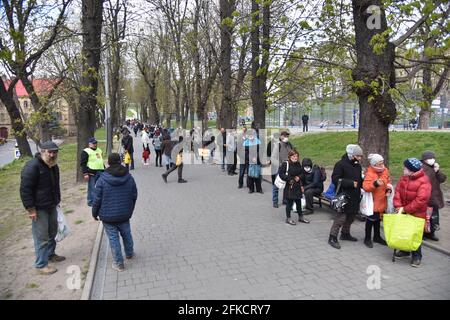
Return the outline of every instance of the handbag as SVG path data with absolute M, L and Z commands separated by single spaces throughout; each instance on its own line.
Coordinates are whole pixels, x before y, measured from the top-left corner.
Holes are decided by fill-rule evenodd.
M 249 167 L 248 176 L 252 178 L 259 178 L 261 175 L 261 166 L 257 164 L 250 164 Z
M 374 207 L 373 194 L 370 192 L 366 192 L 365 190 L 361 189 L 362 197 L 360 204 L 360 211 L 363 215 L 367 216 L 371 216 L 373 215 Z
M 279 174 L 278 173 L 274 183 L 279 189 L 285 188 L 286 182 L 287 181 L 282 180 Z M 285 161 L 287 162 L 286 175 L 287 175 L 289 168 L 289 161 Z
M 341 190 L 341 185 L 342 179 L 339 179 L 338 186 L 337 186 L 335 195 L 330 201 L 330 207 L 338 213 L 343 213 L 345 207 L 348 202 L 349 198 L 344 192 L 340 192 Z
M 422 242 L 425 220 L 408 214 L 402 214 L 404 210 L 399 210 L 398 214 L 385 214 L 383 217 L 384 232 L 388 246 L 393 249 L 405 251 L 414 251 L 418 249 Z
M 131 157 L 129 153 L 128 152 L 127 150 L 125 153 L 124 160 L 124 164 L 130 164 L 131 162 Z
M 179 166 L 182 164 L 182 156 L 181 154 L 177 154 L 176 161 L 175 165 L 178 167 Z

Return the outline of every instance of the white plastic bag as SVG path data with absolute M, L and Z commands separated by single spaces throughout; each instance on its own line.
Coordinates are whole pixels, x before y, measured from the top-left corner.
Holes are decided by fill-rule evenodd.
M 394 192 L 391 192 L 387 197 L 387 206 L 386 213 L 394 213 L 395 211 L 394 205 L 393 204 Z
M 304 212 L 306 209 L 306 200 L 304 194 L 301 199 L 302 212 Z M 297 210 L 296 203 L 294 200 L 293 206 L 292 208 L 293 212 L 298 212 Z
M 58 217 L 57 216 L 58 224 L 58 231 L 56 236 L 55 239 L 58 242 L 62 241 L 62 240 L 70 234 L 70 229 L 68 225 L 60 205 L 58 205 L 56 209 L 57 209 Z
M 373 214 L 374 207 L 373 196 L 371 192 L 367 192 L 362 189 L 361 188 L 362 198 L 360 204 L 360 211 L 363 215 L 368 216 L 372 216 Z

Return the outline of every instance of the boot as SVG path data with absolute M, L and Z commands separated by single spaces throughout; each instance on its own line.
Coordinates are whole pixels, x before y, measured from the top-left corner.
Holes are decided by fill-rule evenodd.
M 353 237 L 350 233 L 343 233 L 341 232 L 340 240 L 342 240 L 353 241 L 353 242 L 357 241 L 357 238 Z
M 423 237 L 427 239 L 429 239 L 435 241 L 439 241 L 439 240 L 438 236 L 437 238 L 434 232 L 430 233 L 424 233 Z
M 373 222 L 374 226 L 374 237 L 373 242 L 378 243 L 385 246 L 387 245 L 386 241 L 381 237 L 380 232 L 380 220 Z
M 373 223 L 374 222 L 368 219 L 367 218 L 365 225 L 365 235 L 364 244 L 369 248 L 373 248 L 373 244 L 371 238 L 371 234 Z
M 330 234 L 328 242 L 328 244 L 337 249 L 340 249 L 341 247 L 337 239 L 337 236 L 334 236 Z

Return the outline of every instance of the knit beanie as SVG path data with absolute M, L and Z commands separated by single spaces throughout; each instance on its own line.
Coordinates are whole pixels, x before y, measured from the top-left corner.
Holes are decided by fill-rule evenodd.
M 119 154 L 117 153 L 111 153 L 108 157 L 108 163 L 110 166 L 114 165 L 121 164 L 121 159 Z
M 350 144 L 346 146 L 346 151 L 349 157 L 357 156 L 361 156 L 363 155 L 363 151 L 360 146 L 354 144 Z
M 371 166 L 374 166 L 381 161 L 384 161 L 384 158 L 379 154 L 370 154 L 368 155 L 368 159 L 369 161 Z
M 431 151 L 425 151 L 422 155 L 422 160 L 433 159 L 435 159 L 435 154 Z
M 422 168 L 422 164 L 421 161 L 416 158 L 408 158 L 403 163 L 406 168 L 413 172 L 417 172 Z

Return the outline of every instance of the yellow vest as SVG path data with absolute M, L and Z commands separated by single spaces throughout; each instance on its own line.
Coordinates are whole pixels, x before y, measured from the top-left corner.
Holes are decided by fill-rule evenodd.
M 89 158 L 88 157 L 87 167 L 92 170 L 104 170 L 104 165 L 102 155 L 102 151 L 101 149 L 97 147 L 96 151 L 90 148 L 85 148 L 84 151 L 88 154 Z

